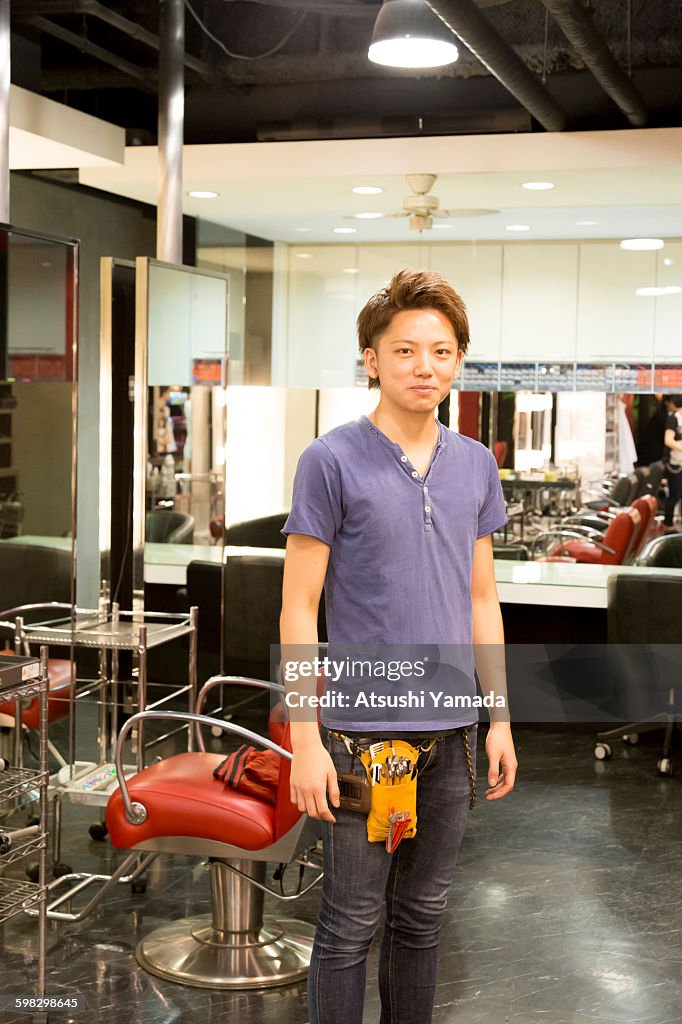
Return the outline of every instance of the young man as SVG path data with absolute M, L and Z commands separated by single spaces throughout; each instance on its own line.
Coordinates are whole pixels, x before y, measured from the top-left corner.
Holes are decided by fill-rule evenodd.
M 358 319 L 359 341 L 371 387 L 380 388 L 380 400 L 374 412 L 318 438 L 303 452 L 297 469 L 291 512 L 283 531 L 287 536 L 281 623 L 281 645 L 315 645 L 318 604 L 324 584 L 329 644 L 390 644 L 503 645 L 503 630 L 494 577 L 491 533 L 506 522 L 505 508 L 494 457 L 483 445 L 442 427 L 434 413 L 458 375 L 470 337 L 464 303 L 450 285 L 435 273 L 402 271 L 367 302 Z M 339 808 L 337 773 L 353 771 L 356 764 L 329 715 L 324 722 L 292 720 L 291 800 L 303 811 L 324 822 L 324 880 L 308 986 L 309 1024 L 362 1024 L 367 953 L 386 900 L 386 922 L 378 967 L 382 1024 L 428 1024 L 432 1019 L 440 924 L 475 785 L 476 711 L 469 708 L 443 727 L 438 718 L 421 731 L 403 730 L 415 747 L 437 737 L 432 747 L 418 756 L 417 834 L 388 854 L 383 843 L 369 841 L 364 816 Z M 487 799 L 500 799 L 512 790 L 517 765 L 509 722 L 492 723 L 485 742 L 489 763 Z M 342 731 L 362 747 L 377 738 L 360 724 Z M 382 731 L 382 738 L 397 738 L 399 733 Z

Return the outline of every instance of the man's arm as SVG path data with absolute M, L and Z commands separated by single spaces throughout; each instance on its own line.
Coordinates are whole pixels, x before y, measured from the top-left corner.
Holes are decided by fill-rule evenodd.
M 473 641 L 476 666 L 482 688 L 506 693 L 506 683 L 504 673 L 504 634 L 501 612 L 495 583 L 492 538 L 489 534 L 477 540 L 474 549 L 472 571 L 471 592 L 473 611 Z M 486 792 L 486 799 L 492 800 L 504 797 L 513 789 L 517 768 L 517 763 L 507 708 L 504 715 L 495 716 L 495 709 L 491 709 L 491 722 L 486 740 L 486 751 L 489 763 L 488 778 L 489 788 Z
M 302 657 L 308 657 L 318 644 L 317 623 L 319 604 L 327 568 L 330 549 L 327 544 L 315 538 L 298 534 L 289 534 L 287 543 L 284 567 L 282 609 L 280 620 L 280 638 L 282 662 L 297 661 Z M 305 714 L 290 713 L 290 731 L 293 757 L 290 779 L 290 795 L 292 803 L 312 817 L 336 822 L 327 805 L 327 791 L 333 805 L 338 807 L 339 799 L 337 776 L 333 761 L 321 742 L 316 714 L 308 709 Z

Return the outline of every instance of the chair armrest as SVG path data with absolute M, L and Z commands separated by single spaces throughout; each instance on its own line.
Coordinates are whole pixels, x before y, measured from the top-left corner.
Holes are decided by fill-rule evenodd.
M 148 710 L 133 714 L 123 725 L 116 740 L 115 762 L 117 777 L 125 810 L 126 817 L 130 824 L 141 824 L 146 820 L 147 812 L 142 804 L 131 801 L 123 768 L 123 752 L 127 737 L 133 726 L 144 720 L 164 720 L 210 726 L 232 733 L 272 751 L 291 761 L 293 757 L 292 753 L 265 737 L 235 723 L 223 721 L 219 719 L 190 712 L 179 712 Z
M 203 701 L 210 690 L 219 685 L 230 685 L 249 686 L 283 693 L 287 689 L 281 684 L 255 678 L 236 676 L 225 676 L 218 675 L 209 678 L 203 685 L 198 694 L 194 710 L 197 715 L 202 715 Z M 195 727 L 195 732 L 198 748 L 202 751 L 206 751 L 199 723 Z
M 556 529 L 554 530 L 544 531 L 533 538 L 531 550 L 531 554 L 534 559 L 537 541 L 551 536 L 566 537 L 570 539 L 586 540 L 590 543 L 598 547 L 607 553 L 615 555 L 616 551 L 598 540 L 594 537 L 588 536 L 584 533 L 573 529 L 567 530 Z

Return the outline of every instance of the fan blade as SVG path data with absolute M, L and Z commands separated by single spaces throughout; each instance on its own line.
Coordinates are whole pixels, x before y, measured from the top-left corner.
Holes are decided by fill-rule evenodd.
M 432 216 L 444 217 L 460 219 L 493 215 L 499 213 L 499 210 L 489 209 L 480 209 L 474 208 L 472 209 L 441 209 L 432 212 Z

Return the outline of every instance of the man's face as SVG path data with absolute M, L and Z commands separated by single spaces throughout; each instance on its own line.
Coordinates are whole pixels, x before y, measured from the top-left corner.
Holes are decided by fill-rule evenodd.
M 449 392 L 460 370 L 462 357 L 453 328 L 445 316 L 435 309 L 406 310 L 395 315 L 387 329 L 375 344 L 376 350 L 370 348 L 364 351 L 365 366 L 369 376 L 380 378 L 382 395 L 405 410 L 427 412 L 435 408 Z

